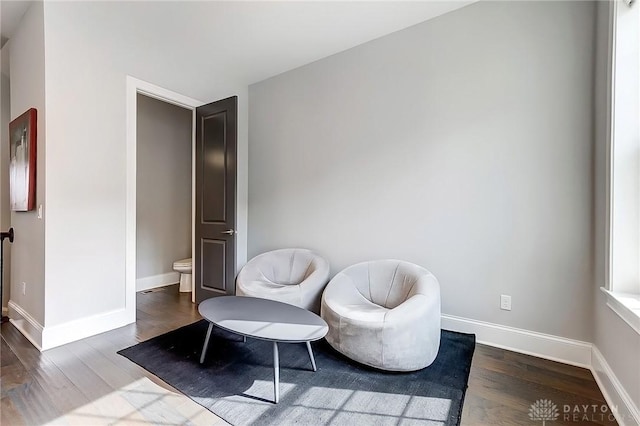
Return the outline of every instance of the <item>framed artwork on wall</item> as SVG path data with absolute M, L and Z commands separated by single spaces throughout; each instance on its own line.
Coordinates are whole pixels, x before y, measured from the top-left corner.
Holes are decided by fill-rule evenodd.
M 12 211 L 29 211 L 35 209 L 36 171 L 36 152 L 37 128 L 36 124 L 37 116 L 37 109 L 31 108 L 11 122 L 9 126 L 10 138 L 10 164 L 9 169 L 10 177 L 10 205 Z

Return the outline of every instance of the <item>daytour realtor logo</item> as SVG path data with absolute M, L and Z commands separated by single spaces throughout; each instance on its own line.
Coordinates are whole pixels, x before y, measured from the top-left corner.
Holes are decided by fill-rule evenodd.
M 552 401 L 545 399 L 540 399 L 530 406 L 529 411 L 529 418 L 534 421 L 542 421 L 543 426 L 545 425 L 546 421 L 555 421 L 559 416 L 559 412 L 557 407 Z
M 530 405 L 528 417 L 533 421 L 542 421 L 542 425 L 545 426 L 547 421 L 555 421 L 560 418 L 563 422 L 602 422 L 606 421 L 615 422 L 615 417 L 609 408 L 606 404 L 565 404 L 561 406 L 561 411 L 553 401 L 546 399 L 539 399 Z

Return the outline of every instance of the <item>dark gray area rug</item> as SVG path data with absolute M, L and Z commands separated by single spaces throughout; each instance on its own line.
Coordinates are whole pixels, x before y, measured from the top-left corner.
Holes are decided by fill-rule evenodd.
M 357 364 L 335 351 L 323 340 L 312 343 L 318 371 L 312 371 L 305 344 L 279 344 L 280 360 L 280 403 L 273 404 L 273 358 L 272 343 L 253 339 L 243 343 L 240 336 L 214 328 L 204 364 L 198 363 L 208 324 L 205 319 L 117 352 L 163 380 L 206 408 L 233 425 L 414 425 L 459 425 L 475 344 L 475 335 L 443 331 L 438 356 L 432 365 L 420 371 L 408 373 L 385 372 Z

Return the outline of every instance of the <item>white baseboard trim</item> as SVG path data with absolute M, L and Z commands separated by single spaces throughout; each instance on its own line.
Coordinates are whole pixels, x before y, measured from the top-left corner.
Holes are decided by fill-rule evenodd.
M 43 326 L 25 310 L 11 299 L 8 303 L 8 308 L 10 323 L 22 334 L 40 351 L 42 351 L 42 346 Z
M 526 330 L 497 324 L 443 314 L 442 319 L 442 328 L 467 333 L 474 333 L 478 343 L 496 347 L 585 368 L 591 368 L 592 344 L 585 342 Z
M 592 346 L 592 365 L 591 369 L 594 377 L 606 401 L 616 418 L 620 426 L 625 426 L 640 425 L 640 410 L 626 391 L 600 351 L 596 346 Z
M 148 290 L 173 284 L 180 282 L 180 272 L 172 272 L 136 279 L 136 292 Z
M 44 328 L 42 338 L 42 350 L 46 350 L 115 329 L 133 323 L 130 318 L 126 309 L 124 308 L 100 314 L 71 321 L 57 325 Z

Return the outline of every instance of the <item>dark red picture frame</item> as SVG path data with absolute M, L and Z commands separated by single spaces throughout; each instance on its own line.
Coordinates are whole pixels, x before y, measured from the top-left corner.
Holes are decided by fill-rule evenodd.
M 37 111 L 34 107 L 27 111 L 9 123 L 10 163 L 9 171 L 10 175 L 10 205 L 12 211 L 29 211 L 35 209 L 36 197 L 36 176 L 37 154 Z

